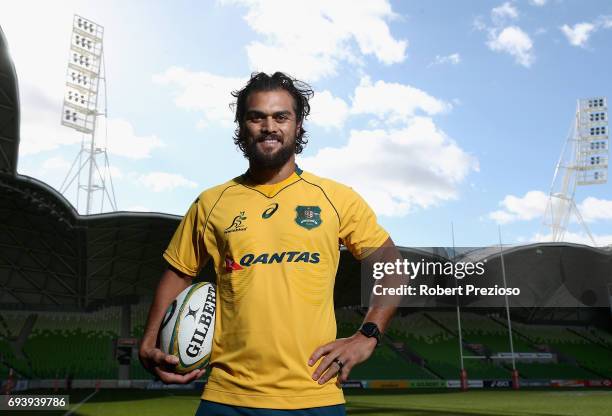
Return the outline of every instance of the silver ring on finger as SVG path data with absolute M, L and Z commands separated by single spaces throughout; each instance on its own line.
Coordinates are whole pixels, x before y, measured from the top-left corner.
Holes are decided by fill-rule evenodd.
M 336 358 L 332 361 L 337 364 L 339 368 L 338 373 L 342 372 L 343 366 L 344 368 L 344 363 L 338 358 Z

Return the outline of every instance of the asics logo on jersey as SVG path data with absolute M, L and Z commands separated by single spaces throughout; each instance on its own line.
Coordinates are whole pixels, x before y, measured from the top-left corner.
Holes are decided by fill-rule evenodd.
M 263 211 L 262 216 L 263 219 L 267 219 L 271 217 L 277 210 L 279 206 L 279 204 L 277 203 L 273 203 L 267 208 Z
M 241 211 L 239 215 L 235 216 L 231 225 L 224 230 L 224 233 L 228 233 L 232 232 L 243 231 L 247 229 L 248 228 L 241 223 L 247 219 L 247 218 L 245 214 L 245 211 Z
M 240 265 L 247 267 L 256 264 L 267 264 L 287 262 L 292 262 L 296 263 L 299 262 L 316 264 L 320 262 L 320 252 L 312 252 L 288 251 L 286 252 L 266 253 L 258 254 L 258 255 L 250 253 L 244 255 L 239 261 Z

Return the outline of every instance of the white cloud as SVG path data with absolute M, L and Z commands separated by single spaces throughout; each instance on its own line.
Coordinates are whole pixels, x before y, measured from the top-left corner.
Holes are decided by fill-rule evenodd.
M 520 197 L 512 195 L 507 195 L 499 204 L 503 208 L 489 213 L 489 218 L 495 221 L 499 224 L 506 224 L 512 222 L 523 220 L 530 220 L 543 217 L 548 201 L 548 195 L 540 191 L 528 191 L 524 196 Z
M 445 201 L 457 198 L 459 185 L 471 171 L 478 170 L 478 162 L 474 157 L 464 151 L 442 131 L 436 127 L 430 117 L 412 117 L 403 128 L 392 130 L 352 130 L 347 144 L 339 148 L 323 148 L 314 156 L 301 159 L 300 165 L 321 175 L 329 177 L 351 186 L 364 196 L 378 214 L 393 216 L 402 216 L 416 208 L 425 208 L 439 204 Z
M 177 87 L 178 93 L 175 98 L 175 104 L 180 108 L 202 112 L 202 118 L 198 124 L 201 128 L 212 122 L 218 122 L 226 126 L 232 125 L 234 113 L 229 106 L 233 100 L 231 92 L 240 88 L 246 83 L 248 79 L 219 76 L 206 72 L 195 72 L 179 67 L 171 67 L 161 74 L 154 75 L 152 79 L 155 83 Z
M 547 4 L 547 0 L 530 0 L 529 3 L 535 6 L 541 7 Z
M 563 242 L 567 242 L 571 243 L 587 245 L 588 246 L 593 246 L 593 242 L 586 233 L 582 232 L 579 233 L 567 231 L 564 235 Z M 598 247 L 612 245 L 612 234 L 592 234 L 593 238 L 595 241 L 595 246 Z M 531 242 L 552 242 L 552 233 L 544 234 L 540 233 L 536 233 L 530 238 Z
M 377 0 L 358 2 L 347 0 L 328 1 L 324 0 L 313 0 L 306 2 L 294 3 L 283 0 L 222 0 L 221 3 L 246 6 L 248 10 L 245 19 L 248 25 L 264 39 L 253 41 L 246 46 L 251 70 L 271 72 L 277 70 L 285 71 L 301 79 L 313 81 L 336 74 L 340 62 L 358 63 L 363 56 L 373 55 L 379 61 L 387 65 L 404 61 L 408 41 L 398 40 L 391 35 L 387 21 L 397 18 L 387 0 Z
M 116 155 L 132 159 L 142 159 L 150 157 L 152 150 L 166 146 L 156 135 L 146 136 L 140 136 L 135 133 L 132 124 L 126 120 L 118 119 L 108 119 L 108 139 L 107 150 L 110 155 Z
M 58 95 L 59 99 L 54 99 L 48 91 L 30 85 L 26 82 L 20 91 L 21 99 L 21 115 L 19 157 L 40 153 L 44 151 L 54 150 L 62 146 L 76 144 L 82 142 L 82 135 L 74 130 L 65 127 L 60 124 L 61 100 L 62 94 Z
M 586 47 L 591 36 L 601 29 L 612 29 L 612 16 L 608 15 L 601 15 L 591 22 L 583 22 L 572 25 L 565 24 L 559 28 L 572 46 L 581 47 Z
M 259 42 L 251 42 L 247 48 L 247 53 L 252 71 L 262 71 L 268 73 L 272 73 L 278 70 L 286 73 L 299 79 L 313 81 L 336 75 L 337 60 L 330 56 L 305 53 L 300 48 L 293 46 L 272 46 Z
M 330 91 L 326 90 L 321 92 L 316 92 L 310 103 L 311 105 L 311 112 L 309 119 L 312 123 L 324 127 L 328 127 L 341 128 L 348 116 L 349 110 L 347 103 L 342 98 L 334 97 Z
M 55 156 L 47 159 L 41 164 L 41 168 L 46 171 L 51 170 L 55 170 L 66 171 L 70 168 L 70 164 L 67 160 L 60 156 Z
M 63 146 L 82 143 L 83 135 L 70 128 L 60 124 L 60 117 L 63 93 L 53 98 L 49 91 L 27 84 L 21 90 L 21 97 L 22 119 L 20 133 L 20 144 L 19 153 L 20 157 L 32 155 L 48 151 L 56 150 Z M 163 146 L 162 141 L 155 136 L 137 136 L 130 122 L 119 119 L 106 119 L 101 116 L 98 120 L 96 143 L 99 147 L 104 147 L 104 122 L 108 127 L 108 153 L 134 159 L 149 157 L 152 150 Z
M 533 43 L 529 35 L 517 26 L 508 26 L 502 30 L 492 29 L 489 33 L 489 39 L 487 43 L 488 46 L 491 50 L 499 52 L 504 52 L 512 55 L 517 63 L 525 67 L 530 67 L 535 58 L 533 51 Z
M 70 128 L 60 125 L 59 120 L 60 107 L 58 105 L 57 112 L 30 108 L 28 116 L 21 125 L 20 157 L 37 154 L 42 152 L 56 150 L 62 146 L 82 143 L 83 136 Z M 141 159 L 150 157 L 153 150 L 164 146 L 164 142 L 155 135 L 145 136 L 137 135 L 131 123 L 121 119 L 106 119 L 100 118 L 97 131 L 96 146 L 101 147 L 105 146 L 104 130 L 104 122 L 108 127 L 108 135 L 107 150 L 110 155 L 115 155 L 133 159 Z
M 517 221 L 527 221 L 543 217 L 548 204 L 549 196 L 543 192 L 534 190 L 527 192 L 524 196 L 520 197 L 512 195 L 507 195 L 499 204 L 503 208 L 492 212 L 487 216 L 500 224 L 504 224 Z M 608 200 L 591 197 L 587 197 L 578 205 L 578 209 L 582 217 L 585 222 L 593 222 L 603 220 L 612 220 L 612 200 Z M 554 199 L 554 210 L 558 211 L 563 208 L 559 199 Z
M 514 57 L 516 63 L 528 68 L 532 65 L 535 60 L 535 55 L 533 42 L 529 35 L 517 25 L 510 25 L 510 21 L 514 21 L 519 18 L 519 14 L 518 10 L 512 2 L 506 2 L 501 5 L 491 10 L 491 23 L 487 24 L 481 15 L 476 17 L 473 22 L 473 26 L 476 30 L 488 33 L 486 44 L 489 49 L 493 51 L 506 53 Z
M 132 205 L 134 206 L 129 206 L 126 210 L 126 211 L 137 212 L 151 212 L 153 211 L 149 208 L 145 206 L 139 205 Z
M 56 178 L 62 175 L 64 176 L 68 173 L 71 163 L 61 156 L 54 156 L 44 160 L 42 163 L 33 164 L 31 163 L 21 164 L 18 170 L 20 174 L 22 174 L 40 179 L 50 177 Z
M 575 24 L 572 28 L 566 24 L 560 28 L 563 33 L 566 37 L 571 45 L 581 47 L 585 47 L 588 40 L 591 35 L 596 29 L 595 24 L 586 22 Z
M 517 19 L 519 15 L 518 11 L 514 5 L 509 2 L 506 2 L 501 5 L 492 9 L 491 12 L 491 16 L 494 22 L 500 22 L 504 19 Z
M 111 176 L 113 181 L 120 179 L 122 179 L 124 176 L 123 172 L 120 168 L 116 166 L 110 165 L 108 168 L 108 172 L 109 172 Z
M 197 183 L 190 180 L 179 174 L 176 174 L 164 172 L 152 172 L 138 176 L 136 182 L 155 192 L 162 192 L 172 190 L 180 187 L 193 188 L 197 187 Z
M 481 16 L 476 16 L 478 17 L 475 17 L 472 23 L 473 29 L 479 31 L 483 31 L 487 30 L 488 27 L 484 20 L 485 19 Z
M 435 59 L 430 65 L 430 66 L 434 65 L 447 64 L 457 65 L 461 62 L 461 58 L 459 53 L 455 53 L 448 55 L 444 56 L 436 55 Z
M 352 114 L 372 114 L 389 122 L 405 121 L 414 116 L 417 111 L 421 111 L 429 115 L 434 115 L 450 109 L 451 105 L 440 100 L 417 88 L 408 85 L 396 83 L 390 83 L 380 80 L 372 83 L 369 77 L 363 77 L 359 86 L 355 89 L 351 111 Z
M 231 92 L 239 89 L 246 84 L 247 78 L 239 78 L 225 77 L 205 72 L 195 72 L 177 67 L 171 67 L 162 74 L 154 75 L 153 82 L 164 85 L 171 85 L 179 90 L 174 101 L 179 108 L 201 112 L 203 117 L 196 123 L 199 128 L 204 128 L 212 122 L 216 122 L 226 127 L 233 126 L 234 112 L 229 105 L 233 102 Z M 340 98 L 335 96 L 328 90 L 315 93 L 311 101 L 312 112 L 308 120 L 319 126 L 341 128 L 349 114 L 348 104 Z
M 585 222 L 592 222 L 600 220 L 612 220 L 612 200 L 608 200 L 600 199 L 593 197 L 588 197 L 579 204 L 578 208 Z

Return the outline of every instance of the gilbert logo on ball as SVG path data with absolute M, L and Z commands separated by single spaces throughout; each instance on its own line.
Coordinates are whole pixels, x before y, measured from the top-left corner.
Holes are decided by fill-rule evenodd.
M 174 355 L 180 359 L 176 367 L 176 373 L 186 373 L 207 366 L 209 362 L 214 331 L 216 302 L 215 287 L 209 283 L 198 283 L 190 286 L 181 292 L 168 308 L 163 320 L 160 333 L 160 347 L 164 353 Z

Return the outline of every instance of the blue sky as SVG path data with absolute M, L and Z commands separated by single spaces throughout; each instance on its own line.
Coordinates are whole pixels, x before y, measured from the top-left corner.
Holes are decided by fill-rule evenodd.
M 240 88 L 252 70 L 283 70 L 311 83 L 316 91 L 312 115 L 306 125 L 311 140 L 298 162 L 303 168 L 351 185 L 365 197 L 398 244 L 415 246 L 450 245 L 452 220 L 457 245 L 470 246 L 497 243 L 497 225 L 501 226 L 505 244 L 544 240 L 549 232 L 541 223 L 554 169 L 575 111 L 577 98 L 610 95 L 609 69 L 612 65 L 612 3 L 605 1 L 536 0 L 532 1 L 320 1 L 298 2 L 259 0 L 225 0 L 221 1 L 129 2 L 64 1 L 60 2 L 3 1 L 0 5 L 0 18 L 18 74 L 22 107 L 22 131 L 18 171 L 59 187 L 79 149 L 81 137 L 59 123 L 73 14 L 79 14 L 104 26 L 108 95 L 108 148 L 119 209 L 183 214 L 197 193 L 246 171 L 247 163 L 232 143 L 231 90 Z M 598 244 L 612 244 L 612 184 L 577 188 L 576 201 Z M 568 241 L 587 242 L 585 234 L 574 220 L 566 236 Z M 74 201 L 75 190 L 66 196 Z

